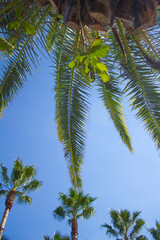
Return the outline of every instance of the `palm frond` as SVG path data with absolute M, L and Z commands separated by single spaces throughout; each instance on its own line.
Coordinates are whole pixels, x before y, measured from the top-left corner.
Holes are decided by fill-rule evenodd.
M 65 211 L 62 206 L 60 206 L 54 210 L 53 213 L 54 218 L 58 219 L 60 221 L 64 219 L 66 215 Z
M 1 168 L 0 172 L 1 178 L 4 184 L 7 185 L 8 185 L 9 181 L 9 178 L 7 172 L 7 168 L 5 167 L 1 164 L 0 163 L 0 168 Z
M 24 166 L 21 159 L 20 158 L 19 156 L 14 162 L 14 164 L 11 174 L 11 182 L 13 187 L 14 185 L 14 188 L 17 184 L 17 183 L 21 178 L 23 172 Z
M 34 166 L 30 166 L 26 165 L 27 166 L 22 166 L 22 168 L 20 172 L 19 173 L 19 177 L 18 175 L 16 181 L 14 181 L 15 183 L 15 187 L 16 189 L 23 188 L 25 186 L 29 185 L 31 181 L 36 175 L 36 170 Z M 38 181 L 37 183 L 38 180 L 34 180 L 37 182 L 33 182 L 33 186 L 35 184 L 38 184 Z M 19 171 L 19 170 L 15 168 L 15 172 L 18 171 Z M 32 183 L 30 186 L 31 188 Z
M 107 228 L 106 234 L 110 236 L 112 236 L 117 237 L 118 235 L 117 231 L 116 230 L 112 228 L 113 227 L 107 224 L 105 224 L 101 226 Z
M 147 229 L 150 233 L 152 235 L 153 239 L 158 240 L 160 240 L 160 225 L 158 221 L 156 221 L 156 228 L 153 228 Z
M 142 235 L 140 235 L 140 236 L 135 239 L 137 240 L 149 240 L 146 236 Z
M 81 68 L 77 69 L 69 69 L 68 64 L 74 59 L 75 59 L 78 53 L 78 48 L 80 39 L 79 32 L 74 32 L 64 27 L 61 30 L 56 41 L 55 52 L 54 51 L 55 57 L 56 85 L 55 89 L 56 95 L 56 117 L 58 132 L 59 140 L 63 143 L 64 147 L 65 157 L 67 161 L 68 166 L 71 180 L 75 188 L 77 187 L 81 187 L 82 184 L 80 174 L 80 170 L 82 165 L 84 153 L 85 131 L 85 126 L 88 108 L 88 91 L 90 87 L 89 81 L 89 77 L 85 75 L 83 70 Z
M 20 39 L 16 38 L 14 44 L 18 44 L 17 45 L 11 57 L 8 57 L 2 69 L 2 75 L 0 81 L 0 113 L 3 113 L 2 112 L 12 100 L 15 95 L 16 95 L 18 91 L 23 85 L 26 79 L 28 73 L 32 73 L 31 63 L 35 65 L 35 67 L 38 59 L 38 55 L 37 51 L 41 50 L 40 49 L 37 43 L 36 37 L 37 39 L 40 30 L 38 30 L 41 26 L 46 17 L 47 17 L 50 6 L 45 10 L 47 11 L 42 11 L 41 14 L 37 15 L 34 19 L 35 28 L 36 32 L 36 36 L 34 35 L 29 35 L 23 34 L 21 38 Z
M 131 140 L 127 129 L 126 124 L 124 117 L 124 113 L 121 100 L 122 99 L 121 94 L 122 91 L 120 91 L 119 85 L 118 81 L 114 80 L 107 83 L 102 82 L 99 78 L 99 87 L 100 97 L 101 97 L 105 107 L 108 111 L 109 115 L 113 122 L 115 126 L 119 133 L 122 140 L 127 146 L 131 153 L 133 151 L 131 143 Z
M 41 182 L 36 179 L 35 179 L 28 184 L 23 187 L 23 191 L 28 192 L 28 193 L 34 191 L 35 191 L 41 188 L 42 184 L 42 182 Z
M 95 208 L 91 206 L 89 206 L 85 208 L 81 214 L 77 216 L 77 220 L 79 217 L 85 218 L 83 219 L 88 219 L 92 216 L 94 216 L 96 212 L 95 213 Z
M 137 219 L 135 222 L 135 224 L 130 234 L 130 237 L 133 238 L 137 236 L 138 233 L 139 235 L 139 233 L 146 223 L 145 222 L 143 219 Z
M 160 104 L 159 106 L 160 99 L 159 86 L 155 79 L 157 79 L 156 75 L 151 68 L 144 64 L 144 60 L 139 53 L 141 51 L 137 51 L 134 41 L 130 39 L 130 36 L 128 36 L 129 40 L 127 41 L 121 22 L 117 20 L 118 25 L 126 50 L 129 60 L 127 64 L 121 62 L 124 72 L 124 77 L 128 80 L 126 91 L 130 97 L 131 104 L 133 109 L 137 111 L 136 116 L 142 120 L 146 129 L 151 135 L 155 143 L 158 148 L 160 147 Z
M 121 47 L 119 47 L 119 41 L 117 44 L 117 37 L 115 40 L 115 37 L 113 33 L 114 32 L 109 30 L 107 38 L 104 34 L 101 36 L 105 43 L 106 42 L 110 47 L 110 49 L 107 55 L 103 60 L 103 62 L 107 66 L 110 77 L 110 81 L 106 83 L 102 82 L 101 78 L 97 78 L 98 90 L 101 99 L 102 99 L 104 106 L 108 112 L 111 119 L 116 128 L 119 133 L 122 140 L 126 145 L 130 151 L 131 152 L 133 151 L 131 141 L 126 124 L 124 112 L 122 99 L 124 95 L 123 94 L 121 83 L 122 79 L 120 73 L 120 65 L 118 64 L 118 60 L 121 55 L 122 58 L 124 62 L 124 53 L 125 49 L 122 53 Z
M 1 189 L 0 192 L 0 196 L 7 196 L 7 195 L 9 191 L 7 190 L 5 190 Z
M 49 240 L 53 240 L 53 237 L 52 239 L 48 236 L 44 236 L 46 235 L 42 236 L 44 237 L 44 240 Z
M 54 240 L 70 240 L 70 237 L 66 236 L 62 236 L 59 232 L 55 232 L 54 236 Z
M 28 196 L 23 194 L 25 193 L 21 191 L 16 191 L 16 195 L 18 199 L 17 199 L 19 203 L 27 204 L 32 205 L 32 199 Z

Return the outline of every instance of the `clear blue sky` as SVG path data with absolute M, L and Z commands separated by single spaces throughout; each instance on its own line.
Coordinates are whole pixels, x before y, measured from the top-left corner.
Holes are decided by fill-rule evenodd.
M 53 69 L 48 67 L 50 64 L 46 60 L 40 65 L 39 72 L 35 71 L 34 76 L 28 78 L 28 81 L 18 95 L 10 105 L 0 121 L 0 161 L 10 169 L 13 165 L 13 161 L 20 155 L 24 163 L 30 165 L 34 164 L 38 171 L 38 178 L 43 181 L 43 188 L 37 192 L 32 194 L 33 202 L 32 207 L 15 203 L 9 215 L 6 225 L 5 234 L 12 240 L 38 240 L 43 239 L 43 234 L 53 236 L 54 232 L 58 230 L 63 234 L 70 234 L 70 228 L 65 222 L 59 222 L 53 219 L 52 212 L 59 204 L 58 199 L 58 193 L 61 192 L 67 193 L 70 183 L 65 160 L 63 156 L 63 147 L 59 142 L 56 134 L 55 113 L 55 104 L 53 88 L 54 86 L 54 78 L 52 74 Z M 127 121 L 134 148 L 134 154 L 131 155 L 122 142 L 100 101 L 95 91 L 93 91 L 87 129 L 87 144 L 85 154 L 85 159 L 82 171 L 84 186 L 84 192 L 99 198 L 95 203 L 96 216 L 87 221 L 83 220 L 79 222 L 79 240 L 90 240 L 109 239 L 105 234 L 105 229 L 101 228 L 101 224 L 110 223 L 108 208 L 121 209 L 126 208 L 131 211 L 136 210 L 143 210 L 141 215 L 147 222 L 147 227 L 154 227 L 156 219 L 160 221 L 160 157 L 151 139 L 142 128 L 142 124 L 133 117 L 133 113 L 126 109 Z M 0 218 L 4 210 L 4 199 L 0 199 Z

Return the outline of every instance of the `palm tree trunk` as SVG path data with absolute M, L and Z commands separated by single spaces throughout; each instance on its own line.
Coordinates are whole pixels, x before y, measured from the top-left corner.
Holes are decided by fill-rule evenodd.
M 6 207 L 1 221 L 0 228 L 0 240 L 1 240 L 4 229 L 6 222 L 10 209 Z
M 78 224 L 76 218 L 73 218 L 72 221 L 72 229 L 71 236 L 72 240 L 78 240 Z
M 15 197 L 15 190 L 11 190 L 7 193 L 9 194 L 7 195 L 5 203 L 6 207 L 1 221 L 0 228 L 0 240 L 1 240 L 4 229 L 6 222 L 9 212 L 11 209 L 12 208 Z

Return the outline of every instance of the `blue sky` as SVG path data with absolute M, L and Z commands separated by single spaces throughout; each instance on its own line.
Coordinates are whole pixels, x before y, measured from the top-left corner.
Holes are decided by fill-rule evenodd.
M 59 204 L 58 199 L 58 193 L 62 192 L 66 193 L 71 185 L 70 184 L 66 163 L 63 154 L 63 147 L 59 142 L 56 133 L 55 115 L 54 84 L 53 69 L 48 67 L 49 63 L 45 60 L 39 67 L 39 72 L 35 71 L 34 75 L 28 78 L 28 82 L 11 103 L 0 121 L 0 162 L 10 169 L 13 165 L 13 161 L 20 155 L 24 164 L 33 165 L 37 168 L 38 174 L 38 178 L 43 181 L 43 187 L 39 191 L 32 194 L 33 202 L 32 207 L 21 205 L 15 203 L 9 215 L 6 225 L 5 234 L 12 240 L 38 240 L 43 239 L 43 233 L 52 237 L 55 231 L 70 235 L 70 227 L 65 222 L 59 222 L 53 219 L 52 212 Z M 156 218 L 159 221 L 160 211 L 159 205 L 160 199 L 160 159 L 159 154 L 151 139 L 142 127 L 141 123 L 135 119 L 133 114 L 127 106 L 126 113 L 128 126 L 132 140 L 134 150 L 134 154 L 131 154 L 122 142 L 100 101 L 94 89 L 93 91 L 87 128 L 87 143 L 85 153 L 85 159 L 82 172 L 84 187 L 84 192 L 98 198 L 95 203 L 96 212 L 96 216 L 87 221 L 79 221 L 79 240 L 87 240 L 110 239 L 105 234 L 105 229 L 101 228 L 101 224 L 110 223 L 109 216 L 109 208 L 120 209 L 126 208 L 131 211 L 136 210 L 142 210 L 141 216 L 147 221 L 147 227 L 154 227 Z M 4 210 L 4 199 L 0 199 L 0 216 L 1 218 Z

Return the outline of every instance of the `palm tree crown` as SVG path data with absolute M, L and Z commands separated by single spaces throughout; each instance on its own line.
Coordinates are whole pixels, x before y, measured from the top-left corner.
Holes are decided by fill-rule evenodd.
M 140 231 L 141 231 L 145 224 L 145 222 L 143 219 L 139 218 L 140 212 L 133 212 L 131 216 L 131 213 L 127 210 L 121 210 L 117 211 L 117 210 L 110 209 L 110 213 L 111 221 L 113 225 L 113 227 L 110 225 L 106 224 L 102 225 L 103 227 L 107 228 L 106 234 L 113 237 L 117 240 L 143 240 L 147 239 L 145 236 L 141 235 L 139 235 Z
M 11 208 L 13 204 L 14 197 L 17 197 L 19 202 L 32 204 L 32 199 L 28 196 L 25 194 L 39 189 L 42 185 L 42 183 L 35 178 L 36 174 L 36 169 L 32 166 L 27 166 L 29 165 L 24 166 L 22 162 L 18 156 L 18 159 L 14 162 L 14 166 L 12 170 L 11 176 L 9 179 L 7 172 L 7 168 L 5 167 L 1 164 L 0 166 L 1 170 L 0 172 L 2 181 L 0 184 L 0 188 L 1 188 L 0 192 L 0 196 L 10 196 L 10 198 L 6 199 L 6 203 L 7 207 L 11 209 Z
M 58 232 L 57 231 L 54 235 L 54 238 L 50 238 L 50 237 L 44 235 L 43 238 L 44 236 L 44 240 L 69 240 L 71 239 L 67 236 L 60 236 L 62 235 Z
M 92 207 L 93 200 L 94 201 L 97 199 L 90 196 L 88 195 L 90 194 L 84 195 L 83 192 L 78 192 L 75 190 L 71 188 L 70 187 L 69 194 L 70 195 L 68 195 L 61 193 L 59 194 L 61 203 L 61 205 L 53 211 L 53 216 L 59 220 L 62 220 L 66 218 L 68 219 L 68 223 L 72 225 L 72 240 L 78 238 L 78 225 L 77 220 L 80 218 L 88 219 L 89 218 L 96 213 L 95 212 L 93 205 Z
M 152 236 L 154 238 L 152 239 L 159 240 L 160 240 L 160 224 L 157 220 L 156 222 L 156 228 L 152 228 L 148 229 L 148 230 Z

